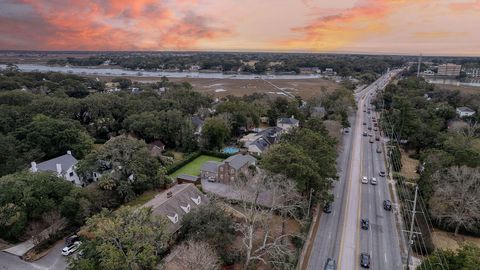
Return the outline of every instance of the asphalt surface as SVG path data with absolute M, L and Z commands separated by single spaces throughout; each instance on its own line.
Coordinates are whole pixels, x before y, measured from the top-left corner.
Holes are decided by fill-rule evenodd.
M 0 270 L 64 270 L 67 266 L 67 262 L 65 256 L 61 255 L 61 251 L 65 245 L 63 240 L 55 244 L 55 246 L 49 251 L 47 255 L 38 260 L 34 262 L 28 262 L 24 261 L 17 256 L 4 252 L 0 252 Z
M 333 258 L 337 263 L 337 269 L 349 270 L 360 269 L 360 261 L 359 257 L 361 252 L 369 253 L 371 257 L 371 264 L 370 269 L 391 270 L 402 269 L 401 256 L 393 212 L 383 210 L 383 200 L 387 199 L 391 200 L 386 178 L 378 175 L 380 170 L 385 170 L 385 157 L 383 153 L 376 153 L 376 149 L 381 142 L 370 143 L 369 139 L 374 137 L 362 136 L 363 131 L 367 131 L 368 124 L 372 127 L 370 133 L 374 133 L 371 118 L 372 114 L 363 111 L 365 106 L 366 111 L 369 106 L 371 95 L 379 88 L 383 88 L 388 82 L 390 78 L 388 74 L 381 77 L 377 81 L 355 94 L 358 110 L 350 119 L 351 127 L 349 134 L 344 134 L 342 149 L 337 161 L 337 167 L 339 171 L 339 180 L 333 189 L 334 199 L 332 213 L 321 215 L 317 234 L 313 236 L 313 245 L 308 264 L 308 269 L 323 269 L 328 258 Z M 364 176 L 377 178 L 378 185 L 362 184 L 360 179 Z M 370 222 L 370 230 L 361 230 L 360 225 L 361 218 L 368 218 Z

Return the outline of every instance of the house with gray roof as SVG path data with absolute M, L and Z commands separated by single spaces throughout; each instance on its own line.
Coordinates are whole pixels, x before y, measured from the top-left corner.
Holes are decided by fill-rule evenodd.
M 201 168 L 200 171 L 201 178 L 213 182 L 218 182 L 228 184 L 236 180 L 242 172 L 246 172 L 249 166 L 255 165 L 257 160 L 252 156 L 248 154 L 238 154 L 229 157 L 222 162 L 209 161 L 204 163 Z
M 289 118 L 278 118 L 277 121 L 277 127 L 281 128 L 286 132 L 290 131 L 292 128 L 299 127 L 299 120 L 295 119 L 293 115 Z
M 459 107 L 455 109 L 457 114 L 460 118 L 473 116 L 475 113 L 476 112 L 472 109 L 468 107 Z
M 152 211 L 152 214 L 165 217 L 168 221 L 168 229 L 171 234 L 175 234 L 181 227 L 181 221 L 183 217 L 193 209 L 209 203 L 209 199 L 192 184 L 178 184 L 157 195 L 152 199 L 143 205 L 143 207 L 151 207 Z
M 66 151 L 68 152 L 64 155 L 48 160 L 42 162 L 37 164 L 35 161 L 31 162 L 31 166 L 30 171 L 33 172 L 50 172 L 55 174 L 59 177 L 61 177 L 68 181 L 72 182 L 72 183 L 80 186 L 84 184 L 80 179 L 75 170 L 76 165 L 79 161 L 72 155 L 71 151 Z
M 277 142 L 283 129 L 278 127 L 270 127 L 255 133 L 253 133 L 246 135 L 239 140 L 242 142 L 244 147 L 247 148 L 248 153 L 255 156 L 258 156 L 265 152 L 272 145 Z

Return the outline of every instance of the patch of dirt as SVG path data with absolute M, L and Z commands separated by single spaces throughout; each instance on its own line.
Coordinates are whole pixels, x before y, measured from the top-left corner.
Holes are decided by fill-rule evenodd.
M 407 179 L 416 180 L 420 178 L 419 174 L 416 171 L 419 161 L 415 159 L 409 157 L 409 153 L 405 152 L 402 148 L 401 150 L 401 156 L 402 164 L 401 175 L 407 178 Z
M 468 243 L 472 243 L 480 247 L 480 237 L 475 237 L 463 235 L 454 236 L 454 234 L 449 232 L 444 231 L 437 229 L 436 228 L 432 234 L 433 244 L 434 242 L 435 247 L 443 249 L 450 249 L 455 250 L 459 248 L 462 244 Z

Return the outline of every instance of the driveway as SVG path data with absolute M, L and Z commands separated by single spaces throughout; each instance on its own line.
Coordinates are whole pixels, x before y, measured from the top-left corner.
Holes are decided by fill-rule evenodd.
M 67 266 L 66 258 L 60 253 L 64 246 L 64 239 L 56 243 L 50 250 L 47 255 L 38 260 L 34 262 L 28 262 L 24 261 L 17 256 L 10 254 L 6 252 L 0 252 L 0 270 L 65 270 Z

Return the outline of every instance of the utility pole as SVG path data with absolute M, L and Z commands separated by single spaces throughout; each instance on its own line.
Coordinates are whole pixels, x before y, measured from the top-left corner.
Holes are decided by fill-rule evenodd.
M 421 66 L 422 54 L 420 54 L 419 57 L 417 71 L 417 79 L 420 75 L 420 70 Z
M 410 270 L 410 265 L 409 265 L 411 257 L 411 251 L 413 243 L 413 239 L 414 231 L 413 233 L 415 217 L 416 213 L 416 204 L 417 200 L 418 186 L 415 187 L 415 192 L 413 204 L 413 208 L 411 222 L 410 226 L 408 244 L 407 263 L 407 270 Z

